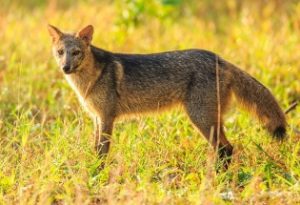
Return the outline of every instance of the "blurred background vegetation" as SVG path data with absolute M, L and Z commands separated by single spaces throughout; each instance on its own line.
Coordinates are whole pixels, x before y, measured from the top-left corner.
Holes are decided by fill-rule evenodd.
M 101 173 L 97 169 L 99 161 L 93 150 L 92 125 L 89 119 L 80 107 L 74 94 L 67 84 L 52 58 L 51 43 L 47 30 L 48 22 L 66 31 L 76 31 L 88 24 L 94 25 L 95 31 L 93 45 L 115 52 L 147 53 L 178 49 L 199 48 L 210 50 L 245 70 L 271 89 L 283 108 L 287 108 L 293 101 L 300 100 L 300 1 L 292 0 L 253 0 L 249 1 L 233 0 L 212 1 L 208 0 L 115 0 L 84 0 L 80 1 L 64 0 L 0 0 L 0 161 L 0 204 L 50 204 L 129 203 L 193 204 L 247 203 L 292 204 L 300 202 L 300 162 L 299 107 L 288 115 L 289 127 L 289 138 L 286 143 L 279 144 L 272 141 L 253 118 L 237 109 L 230 110 L 226 124 L 228 137 L 236 149 L 232 165 L 227 172 L 214 175 L 212 171 L 212 154 L 209 146 L 192 127 L 183 113 L 176 111 L 158 116 L 118 123 L 114 133 L 112 151 L 108 160 L 108 165 Z M 234 198 L 228 197 L 225 193 L 233 194 Z M 223 200 L 224 191 L 228 200 Z

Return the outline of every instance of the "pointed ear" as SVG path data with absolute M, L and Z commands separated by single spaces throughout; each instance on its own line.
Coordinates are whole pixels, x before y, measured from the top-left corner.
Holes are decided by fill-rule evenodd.
M 90 44 L 92 40 L 94 29 L 92 25 L 89 25 L 87 26 L 77 33 L 76 36 L 77 36 L 83 40 L 88 44 Z
M 59 29 L 54 26 L 53 26 L 49 24 L 48 26 L 48 30 L 50 35 L 52 38 L 53 42 L 57 41 L 63 34 Z

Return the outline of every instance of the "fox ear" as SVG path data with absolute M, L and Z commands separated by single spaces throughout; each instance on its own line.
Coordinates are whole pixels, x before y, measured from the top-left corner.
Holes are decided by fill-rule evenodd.
M 94 29 L 92 25 L 89 25 L 87 26 L 77 33 L 77 36 L 83 40 L 88 44 L 90 44 L 92 40 Z
M 54 26 L 53 26 L 49 24 L 48 26 L 48 30 L 50 35 L 52 38 L 53 42 L 57 41 L 63 34 L 59 29 Z

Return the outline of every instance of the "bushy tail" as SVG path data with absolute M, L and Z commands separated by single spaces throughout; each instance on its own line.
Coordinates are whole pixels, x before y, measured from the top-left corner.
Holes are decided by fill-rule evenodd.
M 284 138 L 286 134 L 286 128 L 287 124 L 284 112 L 283 112 L 278 103 L 274 97 L 268 89 L 254 78 L 245 72 L 234 66 L 230 64 L 230 68 L 232 75 L 232 89 L 239 102 L 247 108 L 255 113 L 259 120 L 263 122 L 268 130 L 273 136 L 275 138 L 280 140 Z

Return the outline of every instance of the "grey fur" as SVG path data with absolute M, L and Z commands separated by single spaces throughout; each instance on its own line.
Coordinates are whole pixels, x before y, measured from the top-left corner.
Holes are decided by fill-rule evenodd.
M 223 127 L 223 116 L 229 104 L 233 92 L 247 108 L 253 111 L 266 126 L 271 133 L 285 135 L 286 119 L 277 102 L 268 89 L 249 75 L 210 51 L 194 49 L 151 54 L 122 54 L 109 52 L 95 47 L 90 44 L 92 37 L 93 29 L 89 26 L 74 35 L 64 34 L 52 26 L 49 30 L 54 42 L 53 47 L 54 54 L 60 67 L 70 64 L 72 68 L 72 72 L 65 75 L 83 105 L 95 121 L 96 139 L 95 144 L 97 152 L 102 156 L 108 152 L 110 144 L 110 138 L 115 120 L 121 116 L 159 111 L 177 105 L 182 105 L 192 122 L 220 154 L 220 157 L 226 159 L 226 167 L 230 161 L 227 157 L 232 155 L 232 147 L 226 138 Z M 70 54 L 75 49 L 80 49 L 83 58 L 76 58 Z M 66 57 L 56 56 L 58 49 L 64 49 Z M 219 87 L 219 100 L 217 93 Z

